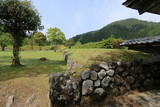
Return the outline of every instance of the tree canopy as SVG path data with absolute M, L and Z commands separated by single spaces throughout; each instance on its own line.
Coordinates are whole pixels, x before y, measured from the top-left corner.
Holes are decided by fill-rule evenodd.
M 49 28 L 47 34 L 47 36 L 50 42 L 55 45 L 59 44 L 63 44 L 64 43 L 66 39 L 65 40 L 65 35 L 59 28 L 55 27 L 56 28 Z
M 38 44 L 39 48 L 39 50 L 41 50 L 41 46 L 43 46 L 44 45 L 46 40 L 46 36 L 41 32 L 38 32 L 33 35 L 33 39 L 36 44 Z
M 76 44 L 73 39 L 70 39 L 66 41 L 65 44 L 66 46 L 70 48 Z
M 35 31 L 41 28 L 41 22 L 39 14 L 36 9 L 35 10 L 31 3 L 32 2 L 25 0 L 1 0 L 0 5 L 0 27 L 1 25 L 4 29 L 2 30 L 11 34 L 13 38 L 13 59 L 12 64 L 15 65 L 21 65 L 20 62 L 19 58 L 19 54 L 20 46 L 21 46 L 23 41 L 27 34 L 27 33 Z
M 2 51 L 5 51 L 5 47 L 6 47 L 10 44 L 12 43 L 11 36 L 9 33 L 1 33 L 0 36 L 0 44 Z

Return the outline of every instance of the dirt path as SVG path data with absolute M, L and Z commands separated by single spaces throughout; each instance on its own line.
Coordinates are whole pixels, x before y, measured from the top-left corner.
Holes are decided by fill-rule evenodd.
M 47 107 L 49 106 L 48 91 L 48 75 L 40 75 L 36 77 L 23 77 L 9 80 L 5 81 L 0 81 L 0 107 L 6 107 L 7 103 L 8 103 L 9 106 L 12 103 L 12 106 L 10 107 Z M 12 100 L 14 100 L 13 103 L 12 102 Z M 11 98 L 12 97 L 14 98 Z

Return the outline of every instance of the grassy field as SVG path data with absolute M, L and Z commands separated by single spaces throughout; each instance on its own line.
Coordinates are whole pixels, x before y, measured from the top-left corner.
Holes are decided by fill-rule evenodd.
M 150 55 L 145 53 L 131 50 L 119 49 L 69 49 L 67 50 L 70 54 L 70 57 L 78 63 L 85 65 L 88 65 L 94 63 L 98 63 L 102 61 L 110 62 L 113 61 L 129 61 L 139 58 L 146 58 L 150 56 Z
M 25 66 L 19 67 L 14 67 L 10 66 L 11 64 L 11 59 L 12 53 L 11 51 L 8 51 L 4 52 L 0 52 L 0 107 L 5 107 L 8 97 L 12 95 L 14 96 L 14 103 L 11 107 L 24 107 L 25 104 L 25 107 L 48 107 L 49 105 L 48 92 L 49 89 L 48 76 L 51 72 L 61 72 L 66 71 L 66 65 L 63 58 L 62 54 L 58 52 L 48 51 L 23 51 L 20 53 L 21 63 Z M 42 57 L 46 57 L 48 60 L 43 62 L 38 59 Z
M 57 52 L 58 53 L 56 53 L 52 51 L 23 51 L 20 53 L 21 63 L 25 66 L 19 67 L 14 67 L 10 66 L 11 64 L 11 60 L 12 52 L 8 51 L 6 52 L 0 52 L 0 81 L 19 77 L 25 77 L 36 76 L 42 74 L 48 74 L 52 72 L 62 72 L 66 70 L 66 66 L 64 61 L 63 60 L 62 54 Z M 42 57 L 46 57 L 48 60 L 43 62 L 38 59 Z
M 14 103 L 11 107 L 23 107 L 24 105 L 27 107 L 49 107 L 48 90 L 49 90 L 48 75 L 52 72 L 62 72 L 67 70 L 66 65 L 63 58 L 62 54 L 58 52 L 48 51 L 22 51 L 20 54 L 21 63 L 25 66 L 19 67 L 14 67 L 10 66 L 11 64 L 12 51 L 7 51 L 5 52 L 0 52 L 0 107 L 5 107 L 8 97 L 12 95 L 14 96 Z M 148 57 L 148 55 L 140 52 L 126 50 L 108 49 L 68 49 L 70 50 L 66 50 L 70 53 L 70 57 L 78 63 L 85 65 L 89 65 L 93 63 L 97 63 L 101 61 L 129 60 L 137 58 L 143 58 Z M 81 69 L 77 69 L 76 72 L 75 76 L 80 74 L 85 68 L 86 70 L 86 66 L 85 66 Z M 43 62 L 38 59 L 42 57 L 46 57 L 48 60 Z M 27 102 L 30 101 L 29 103 Z

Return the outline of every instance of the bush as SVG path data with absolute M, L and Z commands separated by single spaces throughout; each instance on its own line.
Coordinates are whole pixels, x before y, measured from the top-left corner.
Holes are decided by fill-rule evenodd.
M 104 48 L 108 49 L 121 48 L 120 43 L 124 42 L 123 41 L 122 39 L 110 38 L 103 40 L 99 42 L 92 42 L 85 44 L 80 45 L 76 45 L 72 48 Z

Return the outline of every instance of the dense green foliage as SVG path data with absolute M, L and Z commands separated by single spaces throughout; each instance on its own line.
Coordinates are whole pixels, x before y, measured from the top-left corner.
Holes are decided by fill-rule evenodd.
M 5 51 L 5 47 L 6 47 L 11 44 L 12 40 L 11 39 L 11 35 L 8 33 L 0 33 L 0 46 L 2 51 Z
M 39 50 L 41 50 L 41 46 L 43 46 L 44 45 L 46 40 L 46 36 L 41 32 L 38 32 L 34 34 L 33 37 L 34 42 L 39 46 Z
M 47 36 L 49 40 L 52 45 L 63 44 L 64 43 L 66 39 L 65 40 L 65 35 L 59 28 L 55 27 L 56 28 L 49 28 L 47 34 Z
M 142 37 L 155 36 L 160 34 L 160 23 L 156 22 L 151 22 L 143 21 L 136 19 L 125 19 L 127 20 L 122 20 L 114 22 L 106 26 L 99 30 L 86 33 L 78 35 L 74 37 L 73 38 L 75 42 L 80 41 L 82 44 L 90 42 L 95 42 L 100 41 L 107 38 L 112 37 L 117 38 L 121 38 L 125 40 L 128 39 L 140 38 Z
M 73 39 L 70 39 L 66 41 L 65 44 L 66 46 L 70 48 L 75 45 L 75 43 Z
M 13 59 L 12 64 L 18 66 L 16 65 L 21 65 L 20 63 L 19 54 L 20 46 L 22 45 L 23 41 L 25 38 L 28 32 L 35 31 L 41 28 L 41 22 L 40 17 L 37 11 L 37 10 L 34 9 L 30 1 L 24 0 L 1 0 L 0 5 L 0 26 L 2 26 L 5 33 L 6 32 L 7 32 L 11 34 L 13 38 Z
M 73 47 L 76 48 L 102 48 L 111 49 L 120 48 L 120 43 L 124 42 L 123 41 L 122 39 L 110 38 L 108 38 L 108 39 L 100 41 L 101 42 L 91 42 L 84 44 L 77 44 Z

